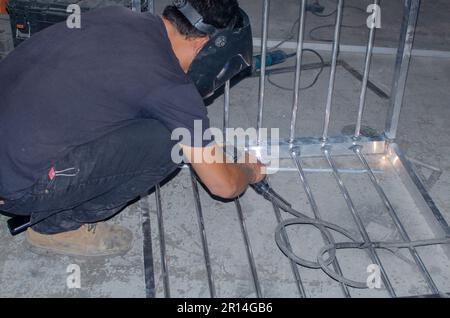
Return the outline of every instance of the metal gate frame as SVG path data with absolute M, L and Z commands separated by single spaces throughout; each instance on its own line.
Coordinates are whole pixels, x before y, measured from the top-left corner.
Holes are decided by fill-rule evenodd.
M 329 128 L 332 114 L 333 98 L 344 5 L 344 0 L 338 0 L 330 69 L 330 75 L 324 117 L 322 137 L 297 138 L 295 133 L 299 114 L 301 108 L 300 89 L 305 31 L 306 0 L 300 0 L 300 20 L 298 32 L 296 68 L 290 130 L 290 138 L 276 141 L 280 147 L 280 158 L 293 161 L 304 191 L 316 219 L 321 219 L 316 200 L 307 179 L 302 159 L 308 157 L 321 157 L 326 160 L 364 242 L 370 244 L 371 240 L 344 182 L 335 162 L 335 158 L 357 158 L 363 170 L 369 177 L 372 185 L 386 209 L 403 241 L 410 242 L 410 237 L 382 186 L 376 176 L 376 172 L 369 166 L 367 155 L 384 155 L 393 166 L 431 228 L 437 237 L 450 237 L 450 228 L 410 164 L 400 150 L 399 146 L 395 143 L 401 111 L 403 104 L 412 50 L 421 0 L 404 0 L 402 25 L 395 65 L 389 109 L 384 133 L 371 137 L 361 135 L 361 125 L 366 104 L 366 96 L 373 53 L 376 29 L 370 29 L 366 52 L 358 112 L 354 134 L 350 136 L 329 136 Z M 216 297 L 216 293 L 204 221 L 197 180 L 191 170 L 192 186 L 209 287 L 210 297 Z M 170 290 L 161 199 L 161 191 L 159 185 L 156 189 L 157 223 L 158 221 L 162 274 L 165 297 L 170 297 Z M 251 245 L 241 204 L 238 197 L 235 203 L 244 241 L 257 297 L 263 297 Z M 412 247 L 409 252 L 428 287 L 431 295 L 442 295 L 416 249 Z M 256 126 L 259 132 L 263 126 L 265 99 L 266 67 L 262 62 L 259 83 L 258 117 Z M 262 61 L 266 61 L 268 36 L 270 0 L 263 0 L 263 14 L 261 43 Z M 384 285 L 392 298 L 397 296 L 375 248 L 370 246 L 367 251 L 373 263 L 379 265 Z M 230 104 L 230 82 L 225 86 L 223 128 L 229 127 Z M 293 275 L 300 297 L 307 297 L 296 262 L 290 260 Z M 248 149 L 257 150 L 263 148 L 270 149 L 271 145 L 263 141 L 258 134 L 258 141 Z M 350 287 L 341 282 L 343 297 L 350 297 Z M 278 224 L 282 221 L 281 211 L 274 204 L 273 208 Z M 342 274 L 337 258 L 332 264 L 336 273 Z M 288 234 L 283 230 L 282 235 L 289 247 Z M 445 253 L 450 259 L 450 250 L 445 246 Z M 373 5 L 380 5 L 380 0 L 373 0 Z

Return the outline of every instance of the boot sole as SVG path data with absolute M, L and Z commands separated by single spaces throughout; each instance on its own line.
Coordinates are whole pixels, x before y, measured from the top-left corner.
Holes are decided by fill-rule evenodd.
M 36 254 L 43 256 L 66 256 L 92 259 L 93 258 L 101 258 L 110 257 L 123 256 L 127 254 L 132 248 L 134 244 L 130 244 L 128 248 L 124 250 L 112 253 L 108 253 L 106 252 L 102 253 L 90 254 L 91 255 L 85 254 L 80 254 L 62 251 L 45 247 L 38 246 L 31 244 L 26 238 L 24 242 L 26 248 L 30 251 Z

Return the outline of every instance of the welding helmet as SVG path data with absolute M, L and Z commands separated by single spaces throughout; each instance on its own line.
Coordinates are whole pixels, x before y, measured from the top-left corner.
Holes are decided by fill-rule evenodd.
M 243 10 L 239 8 L 239 13 L 242 17 L 236 17 L 226 28 L 220 29 L 204 22 L 203 18 L 193 6 L 185 0 L 174 0 L 173 4 L 190 22 L 195 28 L 209 36 L 209 40 L 198 54 L 192 63 L 188 71 L 188 75 L 195 84 L 202 97 L 205 99 L 211 96 L 229 80 L 241 72 L 252 66 L 253 50 L 252 33 L 249 18 Z

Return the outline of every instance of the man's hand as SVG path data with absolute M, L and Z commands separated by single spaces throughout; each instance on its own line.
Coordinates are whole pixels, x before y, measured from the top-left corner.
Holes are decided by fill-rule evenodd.
M 256 183 L 264 179 L 265 175 L 265 166 L 250 154 L 245 152 L 244 159 L 240 158 L 236 164 L 228 163 L 225 159 L 225 155 L 220 147 L 216 145 L 203 148 L 193 148 L 182 145 L 180 145 L 183 150 L 184 155 L 186 159 L 191 165 L 198 176 L 213 195 L 228 199 L 236 198 L 244 192 L 250 184 Z M 209 163 L 202 159 L 207 158 L 212 155 L 218 158 L 223 158 L 218 162 Z

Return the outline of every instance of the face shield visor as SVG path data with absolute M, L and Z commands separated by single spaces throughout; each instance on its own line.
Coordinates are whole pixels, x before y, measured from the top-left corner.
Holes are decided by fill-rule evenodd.
M 249 18 L 245 12 L 240 9 L 241 20 L 236 18 L 227 28 L 222 29 L 218 29 L 211 25 L 204 23 L 201 15 L 185 0 L 174 1 L 174 4 L 178 9 L 191 23 L 195 27 L 202 32 L 208 34 L 209 40 L 198 54 L 192 63 L 188 71 L 188 75 L 195 84 L 202 97 L 205 99 L 213 95 L 215 91 L 222 87 L 227 81 L 252 66 L 253 50 L 252 33 Z

